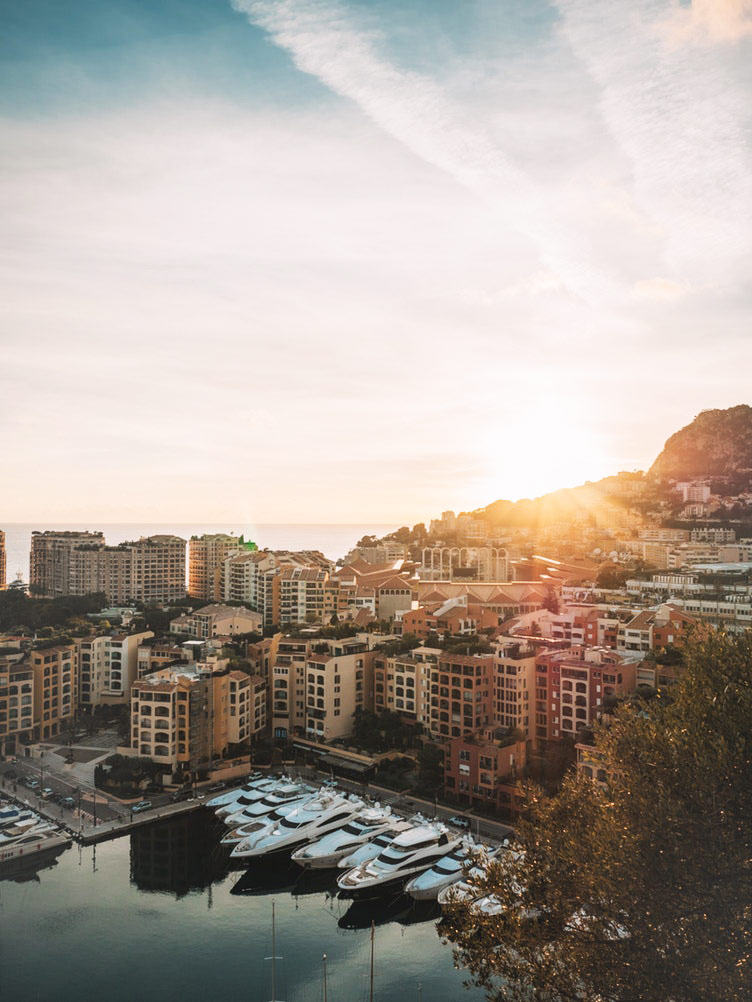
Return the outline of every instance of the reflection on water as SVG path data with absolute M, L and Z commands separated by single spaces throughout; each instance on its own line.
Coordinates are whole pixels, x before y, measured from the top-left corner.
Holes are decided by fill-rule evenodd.
M 50 850 L 4 863 L 0 869 L 0 881 L 12 881 L 18 883 L 31 881 L 40 882 L 40 873 L 57 865 L 59 857 L 71 847 L 63 845 Z
M 293 1002 L 321 1002 L 321 956 L 328 954 L 329 1002 L 357 1002 L 368 998 L 371 923 L 378 927 L 375 938 L 376 999 L 380 1002 L 403 1002 L 421 997 L 432 1002 L 482 1002 L 482 993 L 463 988 L 464 973 L 454 970 L 451 951 L 441 944 L 434 927 L 436 913 L 401 896 L 357 902 L 340 899 L 336 886 L 337 871 L 305 871 L 290 862 L 260 860 L 239 870 L 229 865 L 228 848 L 218 846 L 222 829 L 208 810 L 200 809 L 191 814 L 155 822 L 124 837 L 93 847 L 75 847 L 55 859 L 37 860 L 25 883 L 0 881 L 0 998 L 31 998 L 36 1002 L 80 1002 L 88 999 L 127 1002 L 146 997 L 164 1002 L 202 1002 L 217 995 L 256 1001 L 270 998 L 271 906 L 276 905 L 277 997 Z
M 202 890 L 224 879 L 230 870 L 227 853 L 217 845 L 216 826 L 207 812 L 200 810 L 169 820 L 158 821 L 151 825 L 136 829 L 130 836 L 130 880 L 142 891 L 172 892 L 179 898 L 194 890 Z

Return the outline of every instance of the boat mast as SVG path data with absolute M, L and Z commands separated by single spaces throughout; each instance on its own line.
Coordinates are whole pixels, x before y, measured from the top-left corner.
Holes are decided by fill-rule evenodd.
M 323 1002 L 327 1002 L 327 955 L 323 953 Z
M 370 1002 L 373 1002 L 374 996 L 374 934 L 375 924 L 372 919 L 371 927 L 370 948 L 370 991 L 369 996 Z

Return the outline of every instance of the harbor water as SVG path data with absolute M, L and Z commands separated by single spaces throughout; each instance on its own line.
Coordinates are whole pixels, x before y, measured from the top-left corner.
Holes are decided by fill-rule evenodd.
M 328 1002 L 368 1001 L 371 922 L 375 923 L 375 999 L 379 1002 L 400 1002 L 421 998 L 427 1002 L 481 1002 L 483 993 L 464 988 L 465 974 L 454 969 L 451 948 L 442 944 L 436 930 L 438 911 L 431 905 L 417 907 L 404 898 L 354 903 L 336 897 L 335 871 L 311 874 L 286 861 L 261 860 L 247 868 L 231 869 L 227 852 L 218 846 L 219 829 L 214 818 L 204 810 L 169 821 L 158 821 L 125 837 L 93 847 L 70 847 L 49 865 L 0 876 L 0 998 L 55 1002 L 105 999 L 109 1002 L 197 1002 L 224 997 L 233 1001 L 267 1002 L 271 997 L 272 901 L 276 912 L 276 997 L 287 1002 L 317 1002 L 322 998 L 323 954 L 327 955 Z

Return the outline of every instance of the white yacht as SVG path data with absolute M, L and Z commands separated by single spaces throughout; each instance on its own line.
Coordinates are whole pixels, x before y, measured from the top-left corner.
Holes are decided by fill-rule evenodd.
M 0 832 L 4 831 L 14 826 L 34 824 L 40 820 L 39 816 L 31 810 L 27 808 L 21 808 L 9 807 L 0 811 Z
M 408 821 L 394 815 L 388 828 L 383 832 L 338 861 L 337 868 L 344 870 L 349 870 L 375 858 L 400 834 L 411 829 L 417 825 L 427 823 L 421 815 L 416 815 Z
M 0 841 L 0 866 L 28 858 L 45 851 L 55 849 L 70 843 L 72 838 L 55 826 L 49 824 L 41 823 L 34 827 L 21 831 L 13 838 L 7 838 Z
M 276 809 L 287 804 L 294 803 L 299 804 L 313 796 L 315 792 L 314 788 L 306 784 L 294 783 L 288 783 L 266 792 L 262 797 L 240 809 L 224 815 L 223 820 L 225 824 L 234 828 L 253 821 L 272 813 Z
M 254 804 L 276 790 L 289 784 L 289 780 L 285 776 L 276 778 L 267 778 L 259 781 L 248 789 L 243 788 L 237 795 L 214 808 L 216 816 L 221 819 L 225 819 L 233 814 L 237 813 Z
M 221 793 L 207 801 L 205 806 L 214 810 L 218 808 L 232 803 L 238 799 L 242 794 L 256 789 L 259 785 L 276 782 L 275 777 L 266 776 L 260 773 L 252 773 L 243 785 L 234 789 Z
M 474 856 L 478 856 L 478 863 L 469 871 L 473 873 L 480 872 L 482 860 L 487 863 L 499 850 L 489 852 L 485 847 L 466 837 L 453 849 L 439 860 L 430 868 L 410 879 L 405 886 L 405 892 L 416 900 L 437 900 L 441 891 L 462 880 L 468 873 L 468 867 Z
M 221 838 L 220 843 L 227 845 L 234 845 L 254 835 L 258 835 L 263 829 L 270 829 L 280 820 L 285 817 L 307 800 L 313 799 L 314 793 L 301 799 L 280 806 L 270 813 L 231 829 Z
M 237 844 L 231 853 L 233 857 L 251 858 L 283 850 L 290 850 L 316 839 L 347 824 L 364 806 L 363 801 L 351 795 L 343 795 L 326 789 L 282 818 L 271 828 L 256 836 L 252 836 Z
M 409 878 L 429 867 L 459 844 L 462 837 L 446 828 L 442 823 L 415 826 L 397 836 L 377 857 L 346 872 L 337 880 L 340 890 L 351 896 L 363 896 L 378 893 L 385 887 L 403 883 Z
M 390 808 L 377 805 L 371 807 L 367 807 L 361 811 L 344 826 L 297 850 L 292 855 L 292 859 L 306 868 L 324 868 L 335 867 L 339 860 L 382 833 L 391 830 L 394 820 Z

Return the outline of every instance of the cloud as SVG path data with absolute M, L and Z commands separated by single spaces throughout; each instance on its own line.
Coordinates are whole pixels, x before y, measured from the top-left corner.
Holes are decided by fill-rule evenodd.
M 615 3 L 610 0 L 555 0 L 562 17 L 558 30 L 600 89 L 599 106 L 606 128 L 630 161 L 635 202 L 643 216 L 657 227 L 664 245 L 664 270 L 672 281 L 694 285 L 712 284 L 729 288 L 746 280 L 747 263 L 752 252 L 752 232 L 747 222 L 752 214 L 752 177 L 747 119 L 749 106 L 742 55 L 731 61 L 724 49 L 672 47 L 667 44 L 663 30 L 667 5 L 661 0 L 633 0 L 629 3 Z
M 692 0 L 689 4 L 675 3 L 670 15 L 666 20 L 665 25 L 668 36 L 674 43 L 694 42 L 733 43 L 752 36 L 752 0 Z
M 544 264 L 561 276 L 568 288 L 586 300 L 598 302 L 617 293 L 613 277 L 592 254 L 586 242 L 576 241 L 576 231 L 560 222 L 562 205 L 510 157 L 472 105 L 456 102 L 441 83 L 427 75 L 399 67 L 380 53 L 381 32 L 358 24 L 352 10 L 339 3 L 316 0 L 232 0 L 234 7 L 270 34 L 276 44 L 288 51 L 299 69 L 318 78 L 335 92 L 355 102 L 370 119 L 428 163 L 440 169 L 485 201 L 501 223 L 511 224 L 536 247 Z

